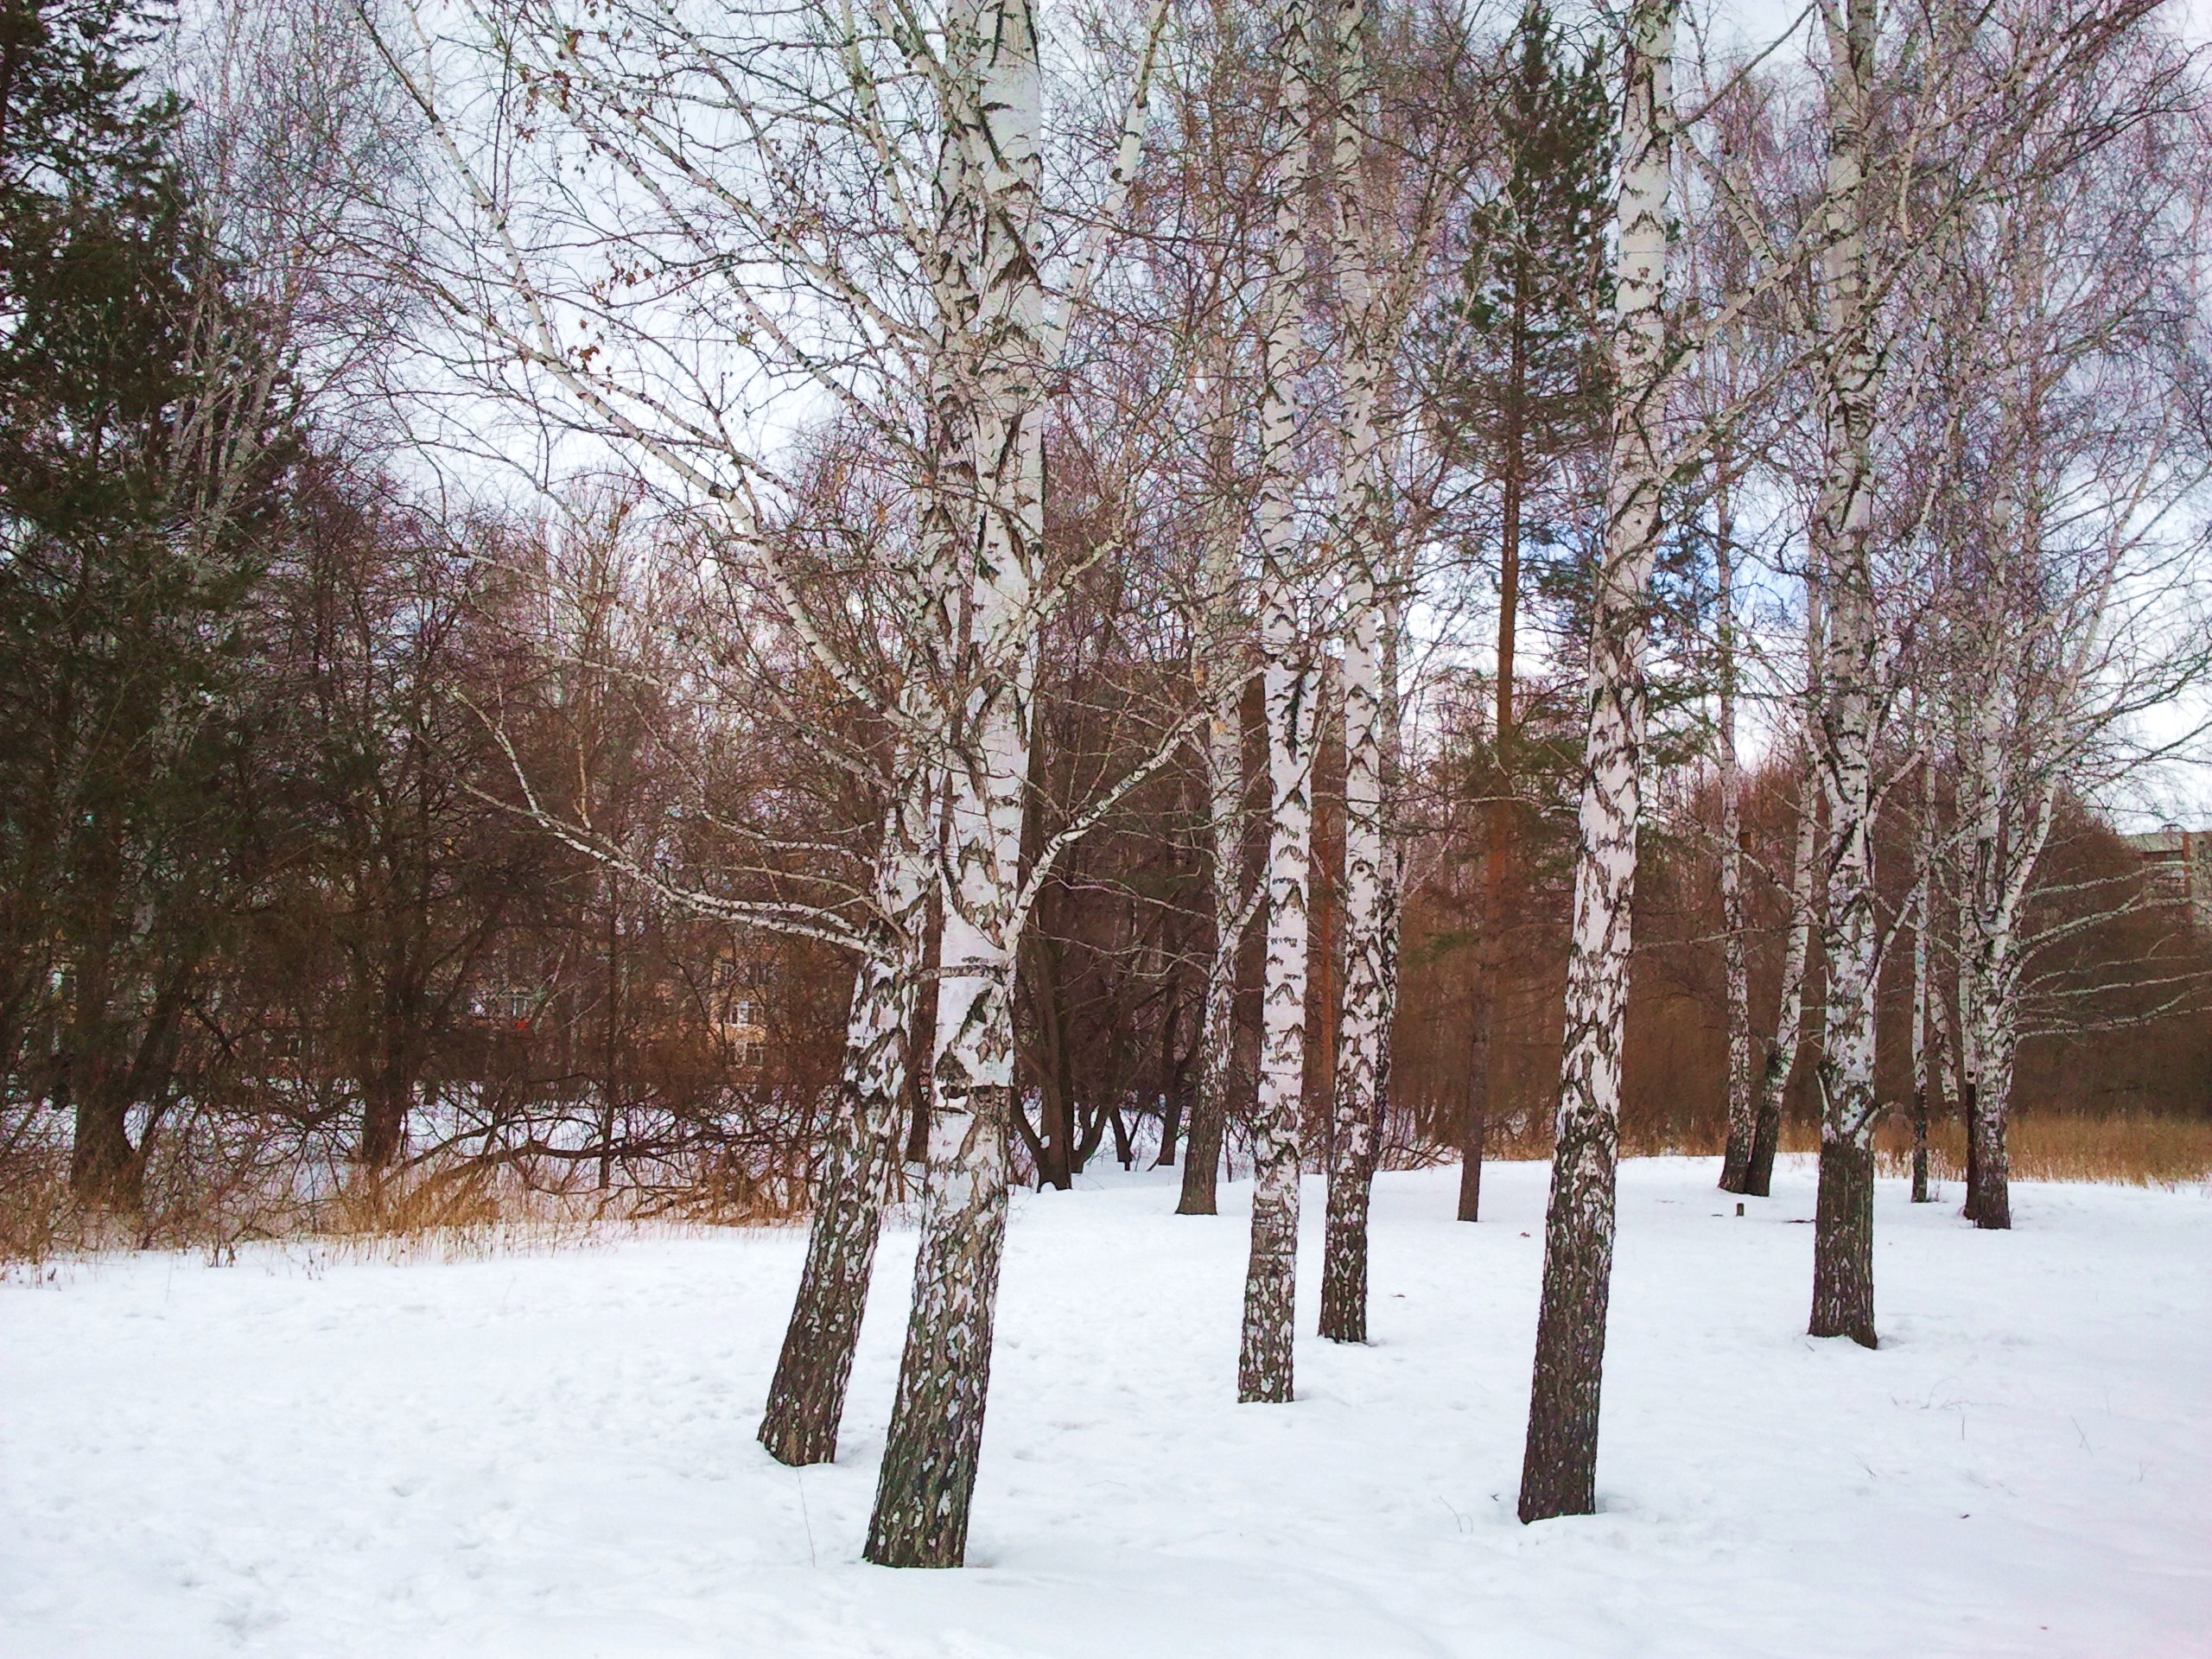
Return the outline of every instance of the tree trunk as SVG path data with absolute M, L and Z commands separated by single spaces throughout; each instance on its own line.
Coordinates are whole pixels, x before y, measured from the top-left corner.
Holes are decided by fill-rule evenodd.
M 1993 995 L 1986 1000 L 1991 1011 L 1980 1044 L 1980 1071 L 1967 1130 L 1976 1180 L 1972 1218 L 1977 1230 L 2010 1230 L 2009 1163 L 2005 1131 L 2015 1042 L 2006 1016 L 2009 1011 L 2004 998 Z
M 1668 191 L 1675 0 L 1637 0 L 1630 12 L 1623 95 L 1613 345 L 1616 401 L 1606 541 L 1598 580 L 1587 695 L 1588 720 L 1557 1122 L 1530 1411 L 1517 1508 L 1523 1522 L 1593 1510 L 1600 1387 L 1614 1232 L 1620 1077 L 1641 803 L 1639 770 L 1647 712 L 1643 664 L 1649 581 L 1661 531 L 1666 269 L 1669 242 Z
M 1471 1224 L 1479 1220 L 1483 1166 L 1486 1147 L 1491 1078 L 1488 1050 L 1495 1037 L 1484 1030 L 1487 1020 L 1471 1021 L 1474 1032 L 1470 1046 L 1470 1063 L 1461 1131 L 1462 1160 L 1456 1219 Z
M 1243 880 L 1244 811 L 1243 709 L 1246 677 L 1241 667 L 1217 677 L 1214 663 L 1200 652 L 1192 665 L 1194 684 L 1210 709 L 1205 755 L 1213 931 L 1198 1039 L 1198 1085 L 1191 1118 L 1177 1214 L 1216 1215 L 1216 1192 L 1229 1115 L 1236 1049 L 1235 996 L 1237 958 L 1248 914 Z M 1215 650 L 1241 659 L 1236 597 L 1237 528 L 1218 526 L 1209 546 L 1208 602 Z M 1263 882 L 1250 897 L 1255 904 L 1266 893 Z M 1221 376 L 1225 398 L 1230 378 Z
M 1815 1223 L 1814 1296 L 1810 1334 L 1818 1337 L 1846 1336 L 1868 1348 L 1878 1346 L 1874 1324 L 1872 1262 L 1874 1157 L 1872 1147 L 1851 1137 L 1829 1138 L 1824 1131 L 1820 1162 Z
M 927 853 L 935 790 L 924 773 L 907 784 L 921 798 L 895 800 L 887 818 L 875 875 L 876 922 L 870 933 L 879 950 L 858 966 L 849 1014 L 842 1076 L 816 1176 L 807 1255 L 759 1434 L 760 1442 L 780 1462 L 798 1465 L 833 1460 L 852 1362 L 865 1309 L 892 1165 L 897 1154 L 908 1077 L 907 1045 L 920 978 L 920 927 L 925 923 L 931 876 Z
M 1478 1218 L 1482 1159 L 1490 1110 L 1500 1093 L 1504 1071 L 1498 1033 L 1505 969 L 1516 799 L 1514 781 L 1516 622 L 1519 566 L 1520 492 L 1515 474 L 1509 467 L 1502 550 L 1495 719 L 1497 797 L 1489 804 L 1484 887 L 1483 938 L 1476 970 L 1478 982 L 1471 1021 L 1471 1070 L 1462 1140 L 1462 1163 L 1458 1219 L 1471 1223 Z
M 1389 938 L 1392 902 L 1385 798 L 1387 728 L 1395 717 L 1395 686 L 1389 683 L 1382 635 L 1386 511 L 1379 462 L 1380 324 L 1374 302 L 1375 226 L 1366 209 L 1362 160 L 1367 81 L 1363 0 L 1343 0 L 1336 15 L 1337 102 L 1333 175 L 1338 207 L 1338 279 L 1351 345 L 1345 355 L 1344 435 L 1336 502 L 1339 543 L 1348 557 L 1343 656 L 1345 762 L 1343 907 L 1345 973 L 1338 1044 L 1319 1332 L 1327 1340 L 1364 1343 L 1367 1335 L 1369 1209 L 1395 997 L 1395 962 Z
M 1730 467 L 1733 459 L 1725 454 L 1716 461 L 1716 578 L 1719 784 L 1721 810 L 1719 872 L 1727 1052 L 1725 1152 L 1719 1185 L 1723 1191 L 1742 1194 L 1750 1191 L 1750 1169 L 1758 1128 L 1758 1103 L 1752 1087 L 1745 906 L 1743 882 L 1744 830 L 1741 809 L 1741 780 L 1736 735 L 1736 658 L 1733 601 L 1733 533 Z
M 1287 0 L 1281 10 L 1284 67 L 1281 131 L 1287 135 L 1281 160 L 1270 174 L 1274 224 L 1266 296 L 1269 320 L 1262 346 L 1260 496 L 1256 514 L 1263 566 L 1260 599 L 1263 692 L 1270 797 L 1270 829 L 1266 873 L 1268 907 L 1262 995 L 1262 1030 L 1252 1128 L 1255 1188 L 1237 1376 L 1239 1402 L 1285 1402 L 1292 1398 L 1308 942 L 1308 894 L 1318 674 L 1305 633 L 1305 597 L 1294 501 L 1297 474 L 1294 388 L 1303 358 L 1304 213 L 1312 51 L 1310 16 L 1304 0 Z
M 963 1562 L 988 1387 L 994 1316 L 1007 1206 L 1007 1139 L 1014 1079 L 1013 977 L 1036 639 L 1035 580 L 1043 543 L 1043 291 L 1033 251 L 1041 123 L 1041 76 L 1032 0 L 995 0 L 975 36 L 946 44 L 955 86 L 970 85 L 963 66 L 976 63 L 974 118 L 980 123 L 981 265 L 977 276 L 975 442 L 979 517 L 961 681 L 970 690 L 951 766 L 949 821 L 955 888 L 944 907 L 932 1075 L 936 1090 L 914 1298 L 865 1556 L 882 1566 L 952 1567 Z
M 1923 755 L 1922 798 L 1915 853 L 1918 868 L 1913 902 L 1915 928 L 1910 1041 L 1912 1074 L 1911 1123 L 1911 1203 L 1929 1203 L 1929 1090 L 1930 1063 L 1928 1043 L 1933 910 L 1933 863 L 1935 854 L 1934 766 Z
M 139 1149 L 131 1146 L 128 1128 L 128 1105 L 106 1085 L 104 1065 L 73 1065 L 70 1090 L 73 1103 L 73 1131 L 70 1173 L 70 1191 L 79 1201 L 126 1213 L 136 1212 L 143 1204 L 143 1168 Z
M 370 1077 L 363 1105 L 363 1122 L 359 1147 L 359 1161 L 372 1173 L 387 1172 L 404 1156 L 407 1119 L 413 1104 L 414 1080 L 407 1056 L 413 1045 L 404 1026 L 404 1015 L 387 1014 L 381 1035 L 381 1051 Z
M 1814 711 L 1826 626 L 1816 588 L 1808 594 L 1806 691 L 1807 760 L 1800 782 L 1798 815 L 1792 851 L 1789 892 L 1790 931 L 1785 950 L 1775 1034 L 1768 1047 L 1757 1092 L 1753 1133 L 1743 1190 L 1751 1196 L 1770 1197 L 1772 1169 L 1777 1154 L 1785 1090 L 1802 1044 L 1806 990 L 1818 912 L 1815 896 L 1821 825 L 1819 788 L 1811 761 Z
M 1821 1205 L 1816 1213 L 1814 1335 L 1847 1335 L 1870 1347 L 1874 1341 L 1872 1265 L 1872 1137 L 1879 1116 L 1874 1091 L 1876 1007 L 1881 946 L 1873 870 L 1874 758 L 1882 648 L 1869 542 L 1872 519 L 1871 464 L 1878 371 L 1866 313 L 1863 188 L 1876 24 L 1872 0 L 1850 0 L 1842 15 L 1830 17 L 1830 122 L 1826 245 L 1822 251 L 1824 469 L 1814 538 L 1829 627 L 1822 671 L 1820 760 L 1830 822 L 1823 950 L 1827 972 L 1822 1060 Z

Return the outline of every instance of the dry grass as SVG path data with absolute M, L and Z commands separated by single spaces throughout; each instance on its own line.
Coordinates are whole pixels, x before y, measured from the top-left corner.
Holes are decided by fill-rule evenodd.
M 2014 1179 L 2100 1183 L 2170 1188 L 2212 1179 L 2212 1122 L 2134 1114 L 2104 1116 L 2024 1116 L 2008 1128 L 2007 1147 L 2011 1173 Z M 1930 1137 L 1930 1170 L 1935 1178 L 1956 1183 L 1964 1179 L 1964 1141 L 1959 1124 L 1950 1121 L 1934 1127 Z M 1910 1173 L 1910 1129 L 1894 1118 L 1885 1124 L 1877 1141 L 1882 1173 L 1901 1176 Z
M 539 1252 L 586 1241 L 612 1227 L 675 1234 L 785 1222 L 802 1211 L 796 1182 L 713 1167 L 662 1186 L 555 1187 L 528 1179 L 508 1161 L 430 1158 L 390 1174 L 374 1175 L 354 1166 L 262 1159 L 165 1164 L 148 1171 L 145 1201 L 137 1211 L 122 1213 L 80 1205 L 67 1189 L 66 1150 L 20 1141 L 0 1153 L 0 1272 L 37 1276 L 54 1261 L 118 1250 L 181 1249 L 201 1252 L 212 1263 L 235 1260 L 241 1246 L 309 1244 L 320 1256 L 382 1260 L 462 1260 L 515 1252 Z
M 2145 1113 L 2100 1116 L 2024 1115 L 2010 1124 L 2007 1141 L 2012 1175 L 2015 1179 L 2100 1183 L 2164 1187 L 2212 1181 L 2212 1120 L 2179 1119 Z M 1624 1156 L 1718 1156 L 1723 1149 L 1717 1136 L 1630 1123 L 1623 1128 Z M 1964 1181 L 1964 1136 L 1956 1121 L 1944 1121 L 1931 1129 L 1930 1170 L 1935 1179 Z M 1886 1119 L 1877 1134 L 1877 1155 L 1882 1174 L 1904 1178 L 1910 1173 L 1910 1131 L 1900 1113 Z M 1519 1135 L 1491 1135 L 1486 1154 L 1501 1160 L 1548 1158 L 1548 1124 L 1536 1124 Z M 1784 1125 L 1783 1151 L 1808 1155 L 1818 1153 L 1818 1128 L 1813 1122 L 1792 1121 Z M 1433 1161 L 1451 1161 L 1455 1154 L 1446 1148 Z

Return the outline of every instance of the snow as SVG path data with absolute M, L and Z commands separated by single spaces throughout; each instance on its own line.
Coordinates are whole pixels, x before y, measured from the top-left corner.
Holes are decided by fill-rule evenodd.
M 1985 1235 L 1883 1183 L 1877 1253 L 1881 1351 L 1806 1338 L 1813 1182 L 1799 1166 L 1738 1220 L 1702 1160 L 1625 1166 L 1599 1476 L 1601 1514 L 1522 1529 L 1512 1516 L 1533 1334 L 1544 1168 L 1508 1164 L 1488 1173 L 1483 1224 L 1452 1222 L 1456 1170 L 1384 1175 L 1376 1197 L 1373 1344 L 1340 1349 L 1311 1337 L 1322 1205 L 1318 1177 L 1306 1195 L 1295 1404 L 1232 1403 L 1249 1186 L 1229 1187 L 1220 1218 L 1174 1217 L 1168 1173 L 1016 1199 L 969 1571 L 893 1573 L 858 1561 L 901 1336 L 911 1230 L 887 1239 L 839 1465 L 796 1471 L 774 1465 L 751 1438 L 801 1256 L 795 1230 L 623 1236 L 545 1252 L 391 1264 L 268 1245 L 220 1268 L 188 1256 L 110 1257 L 0 1288 L 0 1649 L 19 1659 L 206 1656 L 1447 1656 L 2212 1655 L 2212 1202 L 2204 1192 L 2017 1185 L 2015 1233 Z

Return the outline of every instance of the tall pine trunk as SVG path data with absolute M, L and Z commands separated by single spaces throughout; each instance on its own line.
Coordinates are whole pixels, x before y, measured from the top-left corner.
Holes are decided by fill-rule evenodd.
M 1523 1522 L 1594 1510 L 1599 1396 L 1614 1232 L 1620 1078 L 1641 802 L 1639 772 L 1648 712 L 1643 665 L 1649 584 L 1661 527 L 1667 369 L 1664 357 L 1675 0 L 1637 0 L 1630 13 L 1622 108 L 1613 350 L 1616 398 L 1606 541 L 1598 575 L 1587 694 L 1588 718 L 1560 1083 L 1530 1410 L 1517 1508 Z

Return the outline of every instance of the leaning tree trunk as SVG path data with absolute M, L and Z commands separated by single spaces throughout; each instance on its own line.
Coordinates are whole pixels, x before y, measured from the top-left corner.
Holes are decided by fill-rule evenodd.
M 1303 226 L 1312 26 L 1304 0 L 1290 0 L 1281 9 L 1285 61 L 1282 130 L 1287 135 L 1283 158 L 1269 175 L 1274 200 L 1267 299 L 1270 321 L 1262 347 L 1261 493 L 1256 515 L 1263 563 L 1261 621 L 1271 814 L 1266 880 L 1268 897 L 1260 1064 L 1253 1115 L 1254 1198 L 1239 1359 L 1238 1397 L 1241 1402 L 1285 1402 L 1292 1398 L 1308 940 L 1308 895 L 1317 675 L 1306 629 L 1294 515 L 1295 378 L 1302 351 Z
M 1205 759 L 1210 835 L 1210 878 L 1215 932 L 1205 984 L 1199 1047 L 1199 1083 L 1185 1146 L 1178 1214 L 1217 1214 L 1217 1185 L 1229 1116 L 1235 1056 L 1235 999 L 1236 961 L 1248 911 L 1242 895 L 1243 857 L 1243 753 L 1241 716 L 1244 683 L 1242 674 L 1225 676 L 1225 684 L 1214 684 L 1207 664 L 1199 664 L 1200 686 L 1211 697 Z M 1233 580 L 1233 561 L 1225 556 L 1217 561 L 1212 580 L 1220 590 L 1213 607 L 1217 619 L 1225 623 L 1234 612 L 1225 595 Z M 1224 553 L 1233 553 L 1233 543 L 1224 537 L 1216 538 Z M 1214 648 L 1229 650 L 1225 636 Z
M 1637 0 L 1630 13 L 1622 108 L 1613 350 L 1616 395 L 1606 542 L 1598 578 L 1587 693 L 1588 719 L 1561 1075 L 1530 1410 L 1517 1510 L 1523 1522 L 1593 1510 L 1599 1395 L 1614 1231 L 1620 1077 L 1641 801 L 1638 773 L 1648 711 L 1643 668 L 1649 588 L 1661 526 L 1664 404 L 1668 383 L 1664 353 L 1672 59 L 1676 0 Z
M 1767 1050 L 1757 1090 L 1752 1137 L 1744 1191 L 1751 1196 L 1770 1197 L 1772 1170 L 1778 1149 L 1785 1089 L 1803 1043 L 1806 992 L 1818 910 L 1815 900 L 1821 830 L 1820 793 L 1814 760 L 1820 665 L 1827 626 L 1816 583 L 1808 592 L 1806 624 L 1805 761 L 1800 780 L 1798 816 L 1793 845 L 1788 898 L 1790 930 L 1785 949 L 1775 1033 Z
M 1395 993 L 1384 785 L 1387 726 L 1395 719 L 1395 689 L 1386 682 L 1381 594 L 1385 515 L 1379 459 L 1380 321 L 1375 302 L 1375 218 L 1368 212 L 1361 167 L 1367 90 L 1363 0 L 1342 0 L 1335 22 L 1338 89 L 1332 181 L 1337 198 L 1338 283 L 1351 342 L 1345 355 L 1343 441 L 1337 491 L 1338 538 L 1348 562 L 1344 598 L 1344 988 L 1338 1036 L 1319 1332 L 1325 1339 L 1363 1343 L 1367 1335 L 1369 1209 Z
M 1871 461 L 1878 373 L 1867 314 L 1863 189 L 1875 35 L 1873 0 L 1850 0 L 1841 17 L 1830 16 L 1830 131 L 1823 276 L 1825 475 L 1816 517 L 1815 549 L 1830 626 L 1822 678 L 1821 762 L 1831 823 L 1823 944 L 1827 966 L 1826 1020 L 1820 1074 L 1823 1104 L 1810 1332 L 1876 1345 L 1872 1266 L 1873 1132 L 1879 1116 L 1875 1096 L 1876 1010 L 1880 948 L 1873 872 L 1874 756 L 1881 656 L 1877 595 L 1869 551 L 1872 517 Z
M 873 948 L 856 969 L 840 1088 L 816 1174 L 807 1256 L 758 1439 L 779 1461 L 795 1465 L 833 1461 L 850 1370 L 867 1300 L 890 1168 L 897 1155 L 907 1081 L 906 1042 L 920 980 L 920 931 L 926 917 L 931 880 L 929 803 L 936 794 L 925 772 L 897 781 L 903 792 L 888 810 L 874 880 L 875 917 L 869 931 Z
M 949 825 L 952 873 L 943 925 L 932 1077 L 935 1090 L 912 1307 L 865 1556 L 880 1566 L 955 1567 L 963 1562 L 988 1387 L 994 1315 L 1007 1209 L 1007 1145 L 1014 1078 L 1013 976 L 1036 635 L 1035 574 L 1042 548 L 1044 314 L 1033 237 L 1040 169 L 1041 78 L 1032 0 L 995 0 L 975 37 L 947 45 L 952 86 L 968 85 L 963 66 L 974 62 L 982 230 L 976 287 L 974 447 L 979 517 L 961 682 L 968 694 L 950 764 Z

